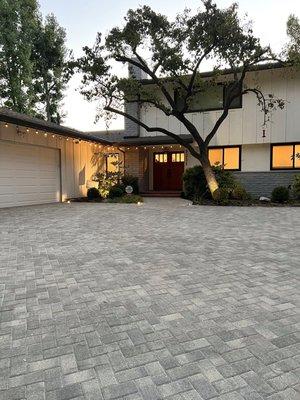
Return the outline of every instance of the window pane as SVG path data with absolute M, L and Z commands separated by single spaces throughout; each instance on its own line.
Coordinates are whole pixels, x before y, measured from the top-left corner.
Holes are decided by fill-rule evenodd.
M 219 149 L 209 149 L 209 159 L 212 166 L 217 165 L 223 165 L 223 149 L 221 148 Z
M 224 151 L 224 169 L 236 170 L 240 168 L 239 164 L 240 162 L 240 149 L 237 147 L 233 148 L 225 148 Z
M 172 162 L 184 162 L 184 153 L 172 153 Z
M 221 85 L 216 85 L 209 88 L 203 90 L 203 92 L 199 93 L 191 102 L 189 106 L 189 111 L 197 111 L 213 109 L 222 109 L 223 107 L 223 86 Z
M 300 168 L 300 145 L 295 145 L 295 168 Z
M 155 162 L 163 163 L 167 163 L 167 153 L 162 153 L 158 154 L 155 154 Z
M 111 154 L 107 156 L 107 172 L 118 172 L 119 170 L 119 165 L 116 165 L 117 162 L 118 164 L 119 158 L 119 154 Z
M 241 108 L 242 106 L 242 96 L 238 95 L 240 96 L 234 98 L 231 103 L 230 106 L 230 108 Z M 225 86 L 225 102 L 227 99 L 227 95 L 228 97 L 229 93 L 232 95 L 238 94 L 238 91 L 236 90 L 232 93 L 230 92 L 231 90 L 232 84 L 228 84 L 230 85 Z
M 293 166 L 293 145 L 289 145 L 291 146 L 273 146 L 273 160 L 272 167 L 281 169 L 288 168 L 292 168 Z

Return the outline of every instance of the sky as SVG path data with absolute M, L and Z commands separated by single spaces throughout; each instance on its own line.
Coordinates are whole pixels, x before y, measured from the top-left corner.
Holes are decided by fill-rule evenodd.
M 39 0 L 41 11 L 44 15 L 51 13 L 55 14 L 59 22 L 66 30 L 68 48 L 72 49 L 76 58 L 81 55 L 83 46 L 92 46 L 95 40 L 97 32 L 101 32 L 105 35 L 113 27 L 121 24 L 124 16 L 129 8 L 136 8 L 142 5 L 149 5 L 156 11 L 166 14 L 171 18 L 186 7 L 196 10 L 201 4 L 200 0 L 151 0 L 147 1 L 135 0 Z M 279 51 L 287 40 L 286 33 L 286 22 L 289 15 L 294 14 L 300 17 L 300 0 L 238 0 L 241 15 L 247 14 L 249 19 L 253 21 L 254 32 L 262 41 L 264 45 L 270 44 L 273 50 Z M 63 124 L 84 131 L 93 131 L 105 129 L 105 121 L 100 121 L 95 124 L 96 104 L 90 103 L 79 93 L 80 77 L 76 76 L 70 81 L 64 102 L 64 110 L 67 115 Z M 118 119 L 111 124 L 110 129 L 123 129 L 123 123 L 122 119 Z M 230 0 L 215 0 L 219 8 L 228 6 L 234 1 Z

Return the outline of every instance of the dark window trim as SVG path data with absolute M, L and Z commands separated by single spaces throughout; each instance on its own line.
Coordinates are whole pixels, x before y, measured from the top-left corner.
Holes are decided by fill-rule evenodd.
M 270 170 L 281 171 L 279 170 L 283 171 L 300 170 L 300 167 L 295 167 L 295 147 L 298 145 L 300 145 L 300 142 L 292 142 L 286 143 L 272 143 L 270 147 L 271 154 L 270 155 Z M 293 146 L 293 166 L 291 167 L 273 167 L 273 147 L 277 147 L 278 146 Z
M 222 158 L 224 163 L 224 161 L 225 149 L 230 148 L 238 148 L 239 150 L 239 167 L 236 169 L 226 169 L 224 168 L 225 171 L 241 171 L 242 157 L 242 145 L 228 145 L 226 146 L 212 146 L 208 147 L 208 157 L 209 155 L 209 150 L 214 149 L 222 149 Z
M 185 111 L 186 114 L 201 112 L 218 111 L 224 110 L 224 106 L 226 97 L 226 84 L 224 83 L 219 83 L 216 85 L 221 86 L 222 84 L 223 88 L 223 104 L 222 108 L 218 107 L 214 107 L 202 109 L 198 109 L 190 110 Z M 237 106 L 230 106 L 229 109 L 242 109 L 243 107 L 243 97 L 241 94 L 240 99 L 240 104 Z M 177 102 L 178 92 L 178 91 L 176 88 L 174 91 L 174 99 L 175 103 Z

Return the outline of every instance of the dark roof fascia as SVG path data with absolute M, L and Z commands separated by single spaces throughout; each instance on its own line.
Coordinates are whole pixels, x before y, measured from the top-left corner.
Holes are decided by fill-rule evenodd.
M 24 126 L 24 127 L 60 135 L 66 137 L 72 137 L 72 138 L 95 142 L 103 144 L 111 145 L 113 142 L 97 137 L 98 136 L 89 135 L 71 128 L 66 127 L 50 122 L 45 121 L 37 118 L 32 117 L 3 108 L 0 108 L 0 121 L 11 124 Z
M 279 62 L 275 62 L 277 63 L 269 63 L 257 65 L 250 68 L 248 72 L 254 72 L 270 70 L 284 68 L 289 68 L 293 66 L 291 65 L 285 65 Z M 211 78 L 216 76 L 216 72 L 214 71 L 205 71 L 207 72 L 202 72 L 199 74 L 201 78 Z M 219 74 L 223 76 L 232 74 L 235 71 L 232 69 L 223 69 L 218 72 Z M 155 81 L 152 79 L 144 79 L 140 80 L 140 82 L 145 85 L 150 85 L 155 84 Z M 164 78 L 160 78 L 166 81 L 172 83 L 173 79 L 174 78 L 168 77 Z M 237 71 L 239 72 L 242 70 L 240 69 Z
M 119 142 L 113 144 L 120 146 L 137 146 L 156 145 L 178 144 L 179 143 L 172 138 L 165 135 L 161 136 L 154 136 L 125 139 Z M 192 136 L 188 135 L 179 135 L 180 138 L 183 139 L 185 143 L 193 143 L 193 139 Z

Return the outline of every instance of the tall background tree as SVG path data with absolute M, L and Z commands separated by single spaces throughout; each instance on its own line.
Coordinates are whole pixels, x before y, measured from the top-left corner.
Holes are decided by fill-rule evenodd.
M 284 52 L 284 56 L 291 62 L 300 66 L 300 23 L 298 18 L 294 15 L 290 15 L 287 22 L 287 32 L 289 39 L 289 41 L 286 47 Z
M 54 15 L 47 15 L 44 21 L 41 17 L 34 37 L 32 57 L 34 76 L 34 90 L 38 97 L 38 101 L 41 105 L 41 116 L 49 121 L 60 123 L 63 118 L 61 104 L 67 84 L 70 78 L 69 61 L 71 53 L 66 49 L 66 32 L 58 23 Z
M 17 111 L 32 114 L 36 100 L 32 85 L 33 73 L 33 67 L 31 59 L 32 45 L 32 40 L 37 27 L 38 11 L 38 6 L 36 0 L 0 0 L 0 100 L 3 105 Z
M 61 122 L 63 117 L 62 106 L 62 101 L 67 83 L 70 78 L 69 57 L 70 53 L 66 47 L 66 34 L 64 29 L 60 27 L 55 17 L 51 14 L 44 19 L 39 12 L 39 6 L 37 0 L 0 0 L 0 104 L 18 112 L 40 117 L 52 122 Z
M 218 192 L 218 184 L 208 158 L 208 146 L 229 114 L 230 106 L 238 97 L 251 94 L 256 96 L 266 124 L 270 110 L 277 106 L 283 107 L 283 102 L 271 95 L 266 95 L 257 87 L 246 87 L 245 80 L 247 72 L 264 62 L 271 62 L 276 60 L 269 47 L 263 47 L 253 33 L 251 25 L 239 18 L 237 5 L 234 4 L 225 9 L 220 9 L 210 0 L 202 1 L 203 7 L 195 13 L 186 10 L 172 22 L 165 16 L 157 13 L 147 6 L 127 11 L 124 26 L 113 28 L 103 41 L 99 33 L 94 48 L 84 47 L 85 55 L 77 61 L 83 73 L 84 93 L 87 99 L 100 99 L 100 108 L 106 116 L 120 115 L 129 119 L 142 127 L 148 132 L 158 132 L 167 135 L 186 148 L 201 164 L 211 193 L 214 198 Z M 187 114 L 192 104 L 204 96 L 208 86 L 215 85 L 220 81 L 221 69 L 226 67 L 231 68 L 232 74 L 230 82 L 225 83 L 227 93 L 222 113 L 211 130 L 202 136 L 197 128 L 190 120 Z M 165 114 L 176 118 L 187 130 L 193 138 L 196 145 L 186 144 L 177 132 L 158 126 L 150 126 L 126 112 L 125 102 L 136 102 L 141 106 L 151 105 Z M 114 74 L 112 67 L 113 62 L 129 65 L 142 70 L 152 81 L 153 85 L 145 85 L 131 77 L 123 78 Z M 202 78 L 200 70 L 208 61 L 213 65 L 213 73 L 209 83 Z

